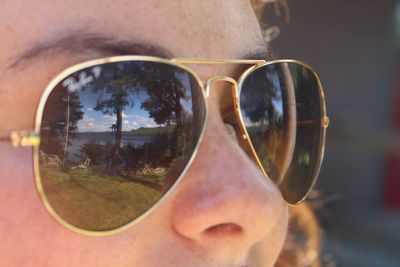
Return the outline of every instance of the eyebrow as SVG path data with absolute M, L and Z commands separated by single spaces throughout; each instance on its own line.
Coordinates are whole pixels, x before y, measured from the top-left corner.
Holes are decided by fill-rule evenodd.
M 36 43 L 31 46 L 12 60 L 12 62 L 7 69 L 22 69 L 30 65 L 34 59 L 37 59 L 46 55 L 59 53 L 76 54 L 89 54 L 95 52 L 97 52 L 104 56 L 125 55 L 144 55 L 170 59 L 174 57 L 173 53 L 169 50 L 161 46 L 146 42 L 136 42 L 129 40 L 119 40 L 106 35 L 94 32 L 80 31 L 76 31 L 50 41 L 44 41 Z M 259 59 L 268 60 L 272 59 L 270 51 L 264 44 L 255 49 L 240 58 L 242 59 Z
M 274 55 L 266 44 L 261 44 L 258 49 L 254 49 L 248 53 L 243 57 L 240 59 L 257 60 L 263 60 L 270 61 L 275 59 Z M 249 68 L 249 66 L 247 65 L 240 65 L 236 67 L 232 76 L 235 77 L 239 77 L 245 70 Z
M 32 61 L 45 55 L 56 53 L 79 54 L 89 54 L 94 52 L 98 52 L 102 55 L 144 55 L 165 58 L 172 58 L 173 56 L 172 52 L 165 48 L 154 44 L 143 42 L 135 42 L 127 40 L 118 40 L 114 38 L 97 33 L 80 32 L 78 31 L 64 36 L 48 42 L 40 42 L 33 45 L 13 59 L 11 64 L 8 67 L 8 69 L 21 68 L 27 67 Z
M 242 59 L 257 60 L 263 60 L 270 61 L 275 59 L 275 57 L 274 55 L 271 51 L 269 47 L 265 44 L 261 44 L 258 49 L 254 49 L 244 56 Z

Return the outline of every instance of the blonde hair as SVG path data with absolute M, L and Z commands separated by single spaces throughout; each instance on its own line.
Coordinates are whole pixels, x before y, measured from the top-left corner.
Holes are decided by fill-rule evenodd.
M 290 207 L 290 217 L 288 234 L 282 251 L 275 266 L 278 267 L 321 267 L 321 231 L 316 217 L 313 211 L 308 204 L 304 202 L 305 203 Z M 261 24 L 262 13 L 264 9 L 274 5 L 275 10 L 279 9 L 279 5 L 285 9 L 286 19 L 287 23 L 290 18 L 289 9 L 286 0 L 252 0 L 250 1 Z M 268 47 L 270 40 L 271 41 L 278 36 L 274 32 L 276 30 L 273 25 L 268 28 L 263 29 L 264 33 L 264 38 Z M 270 35 L 274 33 L 274 37 Z
M 320 247 L 321 243 L 321 237 L 320 228 L 316 217 L 313 211 L 307 203 L 303 203 L 299 205 L 290 207 L 290 217 L 289 228 L 287 238 L 283 249 L 276 265 L 276 267 L 321 267 L 321 251 Z

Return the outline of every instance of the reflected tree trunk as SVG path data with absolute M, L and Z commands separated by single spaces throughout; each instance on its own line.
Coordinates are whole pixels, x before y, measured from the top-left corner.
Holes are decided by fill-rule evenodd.
M 116 169 L 120 151 L 122 134 L 122 110 L 117 110 L 116 114 L 117 116 L 116 127 L 115 140 L 115 144 L 112 157 L 112 169 L 114 170 Z
M 65 131 L 65 142 L 64 147 L 63 160 L 62 164 L 64 168 L 65 164 L 67 153 L 68 146 L 69 130 L 70 112 L 70 96 L 68 91 L 67 94 L 67 107 L 66 114 Z

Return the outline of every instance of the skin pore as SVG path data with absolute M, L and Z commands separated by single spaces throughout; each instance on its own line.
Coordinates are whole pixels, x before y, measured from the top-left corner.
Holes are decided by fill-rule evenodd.
M 209 116 L 205 135 L 196 158 L 177 188 L 155 211 L 135 225 L 122 233 L 105 237 L 91 237 L 77 234 L 65 228 L 54 220 L 45 209 L 36 190 L 32 164 L 32 152 L 30 148 L 12 148 L 10 144 L 0 142 L 0 266 L 128 266 L 256 267 L 273 266 L 282 248 L 286 233 L 288 216 L 287 207 L 275 185 L 265 177 L 239 146 L 222 120 L 220 110 L 221 99 L 229 96 L 229 91 L 223 83 L 212 87 L 208 100 Z M 157 0 L 114 0 L 20 1 L 2 0 L 0 4 L 0 87 L 0 133 L 6 133 L 12 130 L 33 130 L 37 106 L 41 95 L 48 82 L 66 67 L 84 61 L 108 56 L 126 54 L 151 54 L 165 57 L 214 58 L 243 58 L 249 55 L 264 57 L 267 53 L 257 21 L 249 2 L 241 0 L 224 1 L 186 0 L 161 1 Z M 233 65 L 191 65 L 203 81 L 218 75 L 235 76 L 238 70 Z

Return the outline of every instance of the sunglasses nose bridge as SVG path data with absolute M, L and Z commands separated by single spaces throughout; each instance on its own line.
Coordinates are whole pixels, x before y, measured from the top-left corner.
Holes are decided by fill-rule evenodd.
M 214 82 L 227 82 L 231 84 L 232 86 L 232 97 L 234 98 L 238 98 L 238 88 L 237 81 L 234 79 L 228 76 L 215 76 L 215 77 L 208 79 L 206 83 L 206 97 L 209 97 L 210 91 L 212 86 Z

